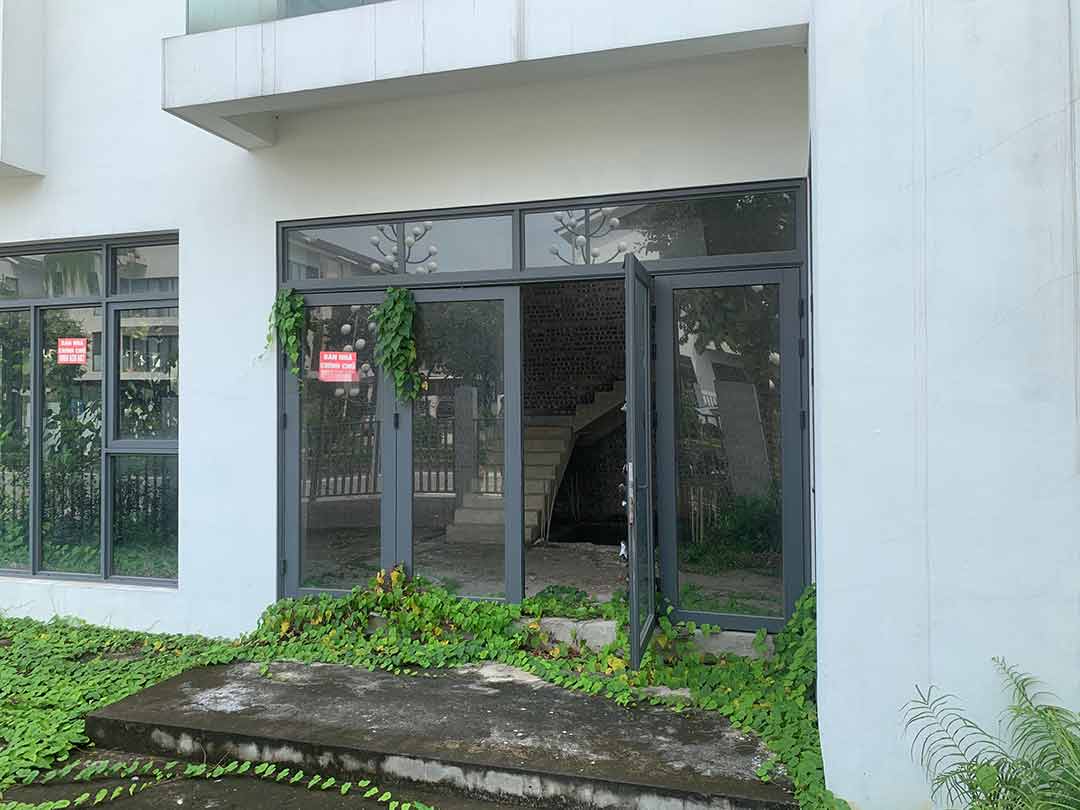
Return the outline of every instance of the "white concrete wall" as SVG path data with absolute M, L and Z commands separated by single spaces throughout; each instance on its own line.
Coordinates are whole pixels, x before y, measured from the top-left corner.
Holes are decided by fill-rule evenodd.
M 42 6 L 40 0 L 0 0 L 0 178 L 6 176 L 44 173 L 44 47 Z
M 0 578 L 0 609 L 28 615 L 76 614 L 96 622 L 232 635 L 251 628 L 260 611 L 276 597 L 276 429 L 275 376 L 270 359 L 258 360 L 275 285 L 275 223 L 282 219 L 479 204 L 804 176 L 807 162 L 806 58 L 802 49 L 787 47 L 635 72 L 301 114 L 281 119 L 279 145 L 250 154 L 161 111 L 161 39 L 184 31 L 184 0 L 143 3 L 46 0 L 47 61 L 46 132 L 47 178 L 0 180 L 0 243 L 168 229 L 180 230 L 181 305 L 180 578 L 179 590 Z
M 934 683 L 961 695 L 976 717 L 993 727 L 1004 697 L 990 659 L 996 655 L 1043 678 L 1068 706 L 1080 707 L 1080 285 L 1076 267 L 1072 52 L 1068 0 L 937 2 L 926 0 L 816 0 L 811 24 L 816 498 L 820 713 L 828 783 L 862 809 L 928 807 L 928 791 L 903 739 L 900 707 L 914 695 L 914 684 Z
M 646 0 L 398 0 L 172 38 L 164 42 L 163 106 L 179 116 L 247 148 L 265 148 L 276 140 L 274 113 L 482 87 L 580 75 L 584 71 L 624 71 L 663 61 L 790 44 L 805 45 L 810 0 L 685 0 L 663 3 Z M 236 20 L 234 8 L 220 21 Z M 251 8 L 238 14 L 252 21 Z

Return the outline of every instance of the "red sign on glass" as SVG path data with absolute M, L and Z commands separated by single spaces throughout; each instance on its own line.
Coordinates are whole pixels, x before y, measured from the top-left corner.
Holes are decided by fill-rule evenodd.
M 358 380 L 356 364 L 357 356 L 355 352 L 320 351 L 319 356 L 318 380 L 325 382 L 353 382 Z
M 58 338 L 57 351 L 57 363 L 63 365 L 85 365 L 87 362 L 87 338 L 63 338 Z

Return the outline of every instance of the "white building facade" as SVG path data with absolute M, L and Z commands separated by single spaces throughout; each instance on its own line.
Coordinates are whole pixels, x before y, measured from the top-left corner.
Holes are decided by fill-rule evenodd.
M 434 574 L 441 558 L 424 526 L 448 537 L 498 503 L 497 540 L 476 555 L 495 566 L 474 595 L 518 599 L 529 593 L 530 539 L 552 529 L 571 458 L 537 427 L 599 437 L 604 393 L 590 392 L 591 412 L 530 400 L 531 284 L 622 283 L 629 253 L 641 259 L 640 287 L 656 318 L 626 316 L 628 347 L 654 342 L 655 366 L 605 383 L 632 421 L 656 407 L 655 462 L 635 457 L 657 520 L 635 551 L 639 596 L 658 587 L 686 613 L 742 630 L 779 627 L 801 589 L 816 580 L 819 606 L 819 707 L 828 786 L 860 808 L 927 807 L 927 785 L 910 758 L 899 709 L 921 683 L 957 690 L 981 719 L 993 720 L 1003 701 L 989 658 L 996 655 L 1039 676 L 1070 706 L 1080 703 L 1080 280 L 1077 261 L 1077 44 L 1071 0 L 956 2 L 485 0 L 282 2 L 0 0 L 0 364 L 5 432 L 0 451 L 12 460 L 0 561 L 0 610 L 44 619 L 60 613 L 115 626 L 233 636 L 251 629 L 264 607 L 284 595 L 346 588 L 374 564 L 406 560 Z M 364 319 L 387 285 L 412 286 L 427 318 L 497 323 L 478 338 L 499 359 L 454 389 L 446 357 L 426 366 L 427 406 L 403 411 L 364 365 Z M 688 516 L 709 513 L 708 476 L 730 479 L 726 497 L 776 504 L 775 574 L 741 580 L 742 592 L 716 590 L 682 554 Z M 348 347 L 306 338 L 302 389 L 264 346 L 267 313 L 279 289 L 299 288 L 326 334 L 348 335 Z M 357 412 L 354 470 L 310 449 L 329 408 Z M 727 437 L 724 461 L 688 463 L 684 413 L 702 445 L 750 419 L 754 442 Z M 372 559 L 349 558 L 350 577 L 335 579 L 344 528 L 362 522 L 373 532 Z M 713 305 L 751 310 L 755 334 L 718 329 Z M 329 349 L 353 355 L 345 379 L 321 373 Z M 418 453 L 427 426 L 441 438 Z M 438 236 L 439 252 L 410 252 Z M 642 637 L 653 605 L 639 604 Z M 400 428 L 413 448 L 391 446 Z M 726 390 L 746 404 L 724 408 Z

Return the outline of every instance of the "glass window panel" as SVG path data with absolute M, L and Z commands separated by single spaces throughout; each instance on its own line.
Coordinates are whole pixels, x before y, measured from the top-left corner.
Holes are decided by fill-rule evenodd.
M 794 200 L 790 192 L 759 192 L 684 200 L 672 200 L 590 209 L 590 243 L 593 260 L 597 262 L 621 261 L 626 252 L 634 252 L 640 259 L 654 260 L 796 249 Z
M 89 297 L 101 295 L 103 290 L 103 264 L 101 250 L 92 250 L 0 257 L 0 298 L 13 299 L 57 298 L 83 296 Z
M 92 368 L 91 359 L 100 353 L 102 311 L 99 306 L 48 310 L 43 312 L 43 354 L 42 497 L 41 534 L 43 568 L 52 571 L 100 573 L 101 372 Z
M 171 297 L 178 294 L 179 266 L 177 244 L 176 245 L 154 246 L 120 248 L 114 251 L 113 281 L 115 292 L 120 295 L 155 294 Z
M 373 363 L 374 340 L 371 305 L 313 307 L 308 310 L 307 352 L 303 360 L 303 385 L 300 391 L 301 492 L 300 585 L 306 588 L 347 589 L 366 584 L 380 569 L 381 504 L 383 491 L 380 428 L 383 416 L 379 395 L 379 379 Z
M 177 307 L 122 310 L 119 315 L 120 335 L 118 424 L 118 436 L 122 439 L 156 439 L 169 440 L 177 438 L 179 416 L 178 339 L 179 325 Z
M 504 397 L 504 331 L 502 301 L 419 303 L 415 331 L 419 367 L 425 388 L 414 402 L 412 462 L 413 474 L 413 562 L 416 573 L 464 596 L 502 598 L 505 594 L 504 554 L 505 532 L 505 508 L 503 495 L 504 443 L 503 401 Z
M 407 273 L 418 274 L 511 269 L 513 265 L 513 222 L 510 216 L 407 222 L 404 227 L 405 243 L 405 264 Z
M 676 259 L 749 252 L 767 252 L 796 249 L 794 198 L 790 192 L 769 191 L 698 198 L 615 204 L 603 207 L 531 214 L 525 216 L 526 264 L 530 267 L 620 262 L 629 251 L 644 260 Z
M 382 224 L 295 230 L 289 233 L 287 249 L 287 278 L 294 281 L 335 280 L 393 274 L 398 273 L 400 264 L 398 233 L 392 224 Z
M 776 617 L 783 616 L 781 486 L 781 409 L 779 288 L 776 284 L 679 290 L 675 292 L 675 313 L 678 337 L 676 379 L 678 389 L 677 438 L 679 598 L 682 609 Z
M 178 494 L 178 458 L 173 455 L 119 455 L 112 458 L 113 491 L 112 536 L 112 575 L 177 580 Z
M 30 437 L 29 418 L 30 396 L 30 317 L 27 311 L 0 313 L 0 568 L 25 570 L 30 568 L 29 547 L 29 512 L 30 480 L 29 457 Z
M 524 225 L 527 267 L 543 267 L 586 264 L 589 251 L 586 244 L 587 222 L 585 209 L 569 209 L 565 210 L 527 214 L 524 218 Z

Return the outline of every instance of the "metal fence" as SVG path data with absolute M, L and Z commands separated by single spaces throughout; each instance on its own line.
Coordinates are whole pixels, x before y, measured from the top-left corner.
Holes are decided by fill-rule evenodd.
M 476 418 L 465 429 L 469 445 L 462 446 L 456 417 L 447 416 L 414 418 L 412 449 L 413 491 L 417 494 L 459 494 L 470 491 L 486 494 L 502 494 L 504 469 L 503 419 L 497 417 Z M 380 420 L 372 416 L 365 416 L 324 428 L 312 426 L 303 430 L 301 497 L 306 500 L 321 498 L 376 495 L 382 492 L 382 453 L 378 440 Z

